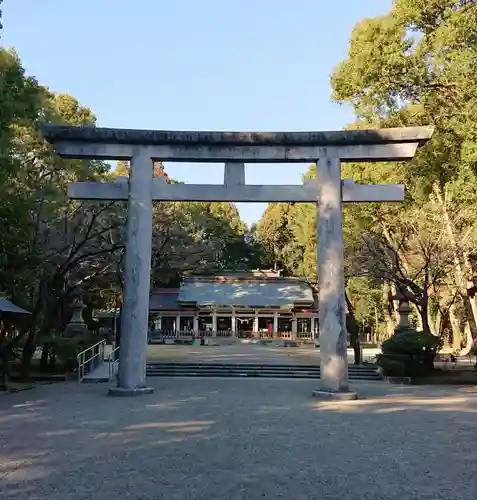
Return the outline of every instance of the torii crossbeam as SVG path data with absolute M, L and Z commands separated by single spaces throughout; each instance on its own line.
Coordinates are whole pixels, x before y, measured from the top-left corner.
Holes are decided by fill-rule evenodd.
M 72 199 L 128 200 L 128 213 L 125 268 L 125 283 L 118 387 L 109 390 L 111 395 L 135 395 L 153 392 L 145 381 L 147 348 L 152 226 L 152 202 L 157 201 L 313 202 L 317 204 L 317 252 L 321 362 L 321 388 L 315 395 L 344 398 L 357 397 L 349 391 L 347 367 L 347 335 L 345 317 L 343 243 L 342 228 L 342 202 L 396 202 L 404 200 L 404 188 L 400 185 L 361 185 L 349 180 L 341 180 L 341 162 L 403 161 L 412 159 L 418 147 L 423 145 L 431 138 L 433 130 L 429 127 L 323 132 L 212 132 L 154 131 L 44 125 L 43 132 L 48 141 L 54 144 L 60 156 L 74 158 L 129 159 L 131 164 L 128 182 L 94 183 L 72 183 L 67 192 Z M 153 178 L 153 160 L 195 162 L 225 162 L 224 185 L 167 184 L 162 180 Z M 317 179 L 295 186 L 245 184 L 245 164 L 260 162 L 317 162 Z
M 244 174 L 245 167 L 243 163 L 232 164 L 228 163 L 225 168 L 224 185 L 177 184 L 167 184 L 163 177 L 152 179 L 151 194 L 153 201 L 208 201 L 212 200 L 226 202 L 272 202 L 317 203 L 317 192 L 316 179 L 305 182 L 303 186 L 297 185 L 246 185 L 245 181 L 231 183 L 228 179 L 227 172 L 233 169 L 235 174 Z M 400 185 L 371 185 L 355 184 L 353 179 L 343 179 L 342 184 L 342 201 L 346 203 L 353 202 L 399 202 L 404 200 L 404 187 Z M 71 183 L 68 187 L 68 196 L 73 199 L 92 200 L 128 200 L 129 194 L 128 177 L 118 177 L 115 182 L 81 182 Z

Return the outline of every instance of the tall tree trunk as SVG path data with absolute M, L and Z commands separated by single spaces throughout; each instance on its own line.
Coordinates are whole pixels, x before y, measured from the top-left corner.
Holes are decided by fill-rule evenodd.
M 382 293 L 383 291 L 382 298 L 382 310 L 386 325 L 386 332 L 388 338 L 393 335 L 395 328 L 395 323 L 392 316 L 390 312 L 390 303 L 389 299 L 390 291 L 390 286 L 388 281 L 384 281 L 383 286 Z
M 36 349 L 36 331 L 32 328 L 28 333 L 27 339 L 25 343 L 22 351 L 21 360 L 21 379 L 25 381 L 30 380 L 31 376 L 31 362 Z
M 449 308 L 449 320 L 451 324 L 452 331 L 453 345 L 453 349 L 460 351 L 461 350 L 462 334 L 462 324 L 458 316 L 457 307 L 455 300 L 451 304 Z
M 40 367 L 42 371 L 46 370 L 48 368 L 48 364 L 50 352 L 49 346 L 45 343 L 43 343 L 41 347 Z
M 438 310 L 435 318 L 432 318 L 430 312 L 428 314 L 429 320 L 428 320 L 431 333 L 436 336 L 440 336 L 441 331 L 442 319 L 442 314 L 440 310 Z
M 429 320 L 429 269 L 426 265 L 424 272 L 424 281 L 422 289 L 423 290 L 420 310 L 421 314 L 422 327 L 422 331 L 429 333 L 431 332 Z
M 345 290 L 345 297 L 348 311 L 346 317 L 346 324 L 348 332 L 350 336 L 350 343 L 352 348 L 354 352 L 354 364 L 359 366 L 362 362 L 362 354 L 359 336 L 359 327 L 355 317 L 353 308 L 348 296 Z
M 389 303 L 392 307 L 391 306 L 392 311 L 391 315 L 394 321 L 396 327 L 399 323 L 399 306 L 400 304 L 398 299 L 393 299 L 389 301 Z M 390 290 L 394 298 L 398 295 L 398 288 L 395 283 L 391 283 L 390 286 Z
M 463 259 L 464 267 L 467 279 L 466 284 L 465 296 L 468 298 L 473 315 L 474 321 L 477 326 L 477 296 L 469 297 L 467 290 L 475 285 L 473 278 L 473 269 L 467 252 L 463 250 L 462 256 L 463 254 Z M 477 345 L 477 337 L 473 335 L 473 345 Z
M 416 314 L 417 321 L 417 325 L 416 329 L 419 331 L 423 331 L 424 329 L 421 313 L 421 312 L 415 303 L 411 303 L 411 306 L 414 310 Z
M 460 354 L 463 356 L 467 356 L 470 352 L 472 348 L 474 345 L 474 340 L 472 336 L 470 328 L 468 323 L 466 323 L 464 330 L 466 338 L 466 343 Z
M 429 299 L 428 295 L 425 292 L 423 295 L 423 299 L 421 305 L 420 312 L 420 316 L 422 323 L 422 331 L 429 333 L 431 332 L 429 321 L 429 305 L 428 301 Z
M 433 192 L 440 208 L 444 224 L 449 240 L 450 245 L 453 253 L 454 263 L 454 272 L 456 285 L 462 297 L 469 332 L 472 337 L 472 344 L 477 343 L 477 304 L 475 300 L 471 300 L 467 293 L 467 289 L 470 283 L 469 279 L 472 275 L 472 270 L 469 262 L 459 247 L 455 233 L 454 225 L 450 217 L 446 204 L 445 196 L 440 185 L 436 181 L 433 185 Z

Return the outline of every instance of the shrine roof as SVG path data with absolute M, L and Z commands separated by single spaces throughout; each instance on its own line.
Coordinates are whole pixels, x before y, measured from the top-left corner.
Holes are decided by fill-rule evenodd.
M 178 302 L 179 290 L 178 288 L 170 289 L 162 288 L 151 290 L 150 299 L 149 310 L 179 310 L 183 308 Z
M 0 297 L 0 313 L 21 314 L 30 314 L 29 312 L 17 306 L 8 300 L 4 298 Z
M 185 279 L 181 285 L 177 302 L 184 304 L 195 304 L 199 306 L 231 306 L 257 308 L 268 308 L 292 307 L 296 305 L 307 305 L 312 306 L 314 301 L 312 287 L 302 280 L 290 278 L 228 279 L 219 279 Z

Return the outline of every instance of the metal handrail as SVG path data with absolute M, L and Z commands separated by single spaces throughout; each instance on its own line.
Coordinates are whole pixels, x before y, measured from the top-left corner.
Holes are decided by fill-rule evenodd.
M 78 353 L 77 358 L 77 373 L 78 383 L 82 382 L 86 374 L 86 367 L 93 369 L 96 367 L 98 362 L 104 361 L 104 355 L 106 343 L 106 339 L 104 339 Z M 87 358 L 88 352 L 91 352 L 91 356 Z
M 119 363 L 119 359 L 115 359 L 115 353 L 120 350 L 120 346 L 116 346 L 110 353 L 108 357 L 108 361 L 109 375 L 108 382 L 110 382 L 114 376 L 114 368 L 116 363 Z

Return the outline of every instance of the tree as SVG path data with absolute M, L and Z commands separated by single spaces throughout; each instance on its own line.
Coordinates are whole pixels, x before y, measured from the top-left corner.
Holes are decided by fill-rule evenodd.
M 354 107 L 358 120 L 356 127 L 371 127 L 434 124 L 435 132 L 432 142 L 403 169 L 398 167 L 410 194 L 410 203 L 426 204 L 430 197 L 439 209 L 441 220 L 447 235 L 446 243 L 453 252 L 453 287 L 457 289 L 464 307 L 467 325 L 475 340 L 477 336 L 477 304 L 466 294 L 466 289 L 473 284 L 472 258 L 458 244 L 475 225 L 475 216 L 469 214 L 465 224 L 456 223 L 456 218 L 463 222 L 460 216 L 462 207 L 452 207 L 446 196 L 464 177 L 469 188 L 465 194 L 475 192 L 476 136 L 475 112 L 477 108 L 476 33 L 477 4 L 473 1 L 457 0 L 396 0 L 389 14 L 377 18 L 364 20 L 353 30 L 347 59 L 339 64 L 332 76 L 333 97 L 336 101 L 349 103 Z
M 58 157 L 42 137 L 39 127 L 41 120 L 92 126 L 96 121 L 90 110 L 81 106 L 74 98 L 65 94 L 54 94 L 31 78 L 25 75 L 18 58 L 14 53 L 0 49 L 0 57 L 3 99 L 0 104 L 0 141 L 2 168 L 0 175 L 1 208 L 0 227 L 2 238 L 0 249 L 0 286 L 9 296 L 32 312 L 29 325 L 15 338 L 4 339 L 3 352 L 8 353 L 24 339 L 23 360 L 25 372 L 39 339 L 49 327 L 57 326 L 58 312 L 63 310 L 72 289 L 84 284 L 99 273 L 101 266 L 98 259 L 105 250 L 101 244 L 93 251 L 91 247 L 99 244 L 98 221 L 105 207 L 69 201 L 64 194 L 68 183 L 74 180 L 99 179 L 107 172 L 107 166 L 101 162 L 82 160 L 65 160 Z
M 348 276 L 346 280 L 346 288 L 348 299 L 352 306 L 356 322 L 364 326 L 369 329 L 376 329 L 378 321 L 382 318 L 381 312 L 382 288 L 380 280 L 375 280 L 366 276 L 352 277 Z
M 70 317 L 72 297 L 79 292 L 94 304 L 114 303 L 115 308 L 120 307 L 123 288 L 122 270 L 124 255 L 126 204 L 118 202 L 83 202 L 68 199 L 65 193 L 69 182 L 90 180 L 109 180 L 113 177 L 128 175 L 128 162 L 118 161 L 113 170 L 104 162 L 92 160 L 72 160 L 59 158 L 42 136 L 39 125 L 43 122 L 95 126 L 95 115 L 71 96 L 54 93 L 25 74 L 19 59 L 14 52 L 0 49 L 0 230 L 0 290 L 32 313 L 27 324 L 16 336 L 0 336 L 1 359 L 7 359 L 21 344 L 24 375 L 28 374 L 33 353 L 43 342 L 43 359 L 48 357 L 48 348 L 43 341 L 54 332 L 61 334 Z M 163 286 L 176 285 L 182 276 L 195 273 L 223 272 L 229 269 L 245 269 L 257 262 L 259 247 L 256 241 L 251 245 L 247 227 L 241 220 L 235 204 L 229 203 L 179 203 L 162 202 L 155 204 L 153 212 L 152 284 Z M 153 177 L 164 177 L 167 183 L 175 182 L 167 174 L 161 161 L 153 164 Z
M 448 249 L 445 230 L 437 221 L 438 212 L 431 210 L 427 211 L 421 207 L 407 214 L 399 221 L 388 222 L 384 221 L 372 228 L 364 228 L 360 238 L 352 254 L 352 259 L 355 275 L 368 276 L 376 280 L 391 282 L 408 300 L 414 304 L 420 316 L 422 329 L 429 332 L 430 328 L 429 322 L 430 318 L 429 303 L 430 298 L 441 286 L 446 284 L 448 274 L 453 264 L 453 254 Z
M 309 232 L 306 224 L 302 224 L 303 220 L 302 216 L 308 213 L 303 208 L 290 203 L 277 203 L 269 205 L 256 227 L 256 237 L 263 249 L 264 253 L 264 259 L 263 266 L 277 270 L 282 269 L 285 275 L 291 275 L 296 273 L 303 274 L 299 268 L 302 267 L 300 263 L 304 263 L 305 248 L 307 244 L 313 243 L 308 241 Z
M 153 252 L 154 282 L 164 285 L 171 280 L 177 282 L 183 272 L 201 272 L 248 267 L 250 250 L 245 240 L 246 227 L 242 220 L 234 203 L 203 202 L 181 202 L 171 203 L 161 202 L 154 205 L 153 236 Z M 164 177 L 167 183 L 176 183 L 166 173 L 162 162 L 156 161 L 153 165 L 153 177 Z M 124 161 L 118 161 L 112 176 L 128 176 L 129 163 Z
M 171 183 L 171 180 L 165 171 L 164 166 L 162 161 L 156 160 L 152 162 L 153 172 L 153 177 L 157 178 L 161 177 L 165 178 L 166 183 Z M 129 162 L 124 160 L 118 160 L 115 167 L 111 173 L 115 177 L 129 176 Z

